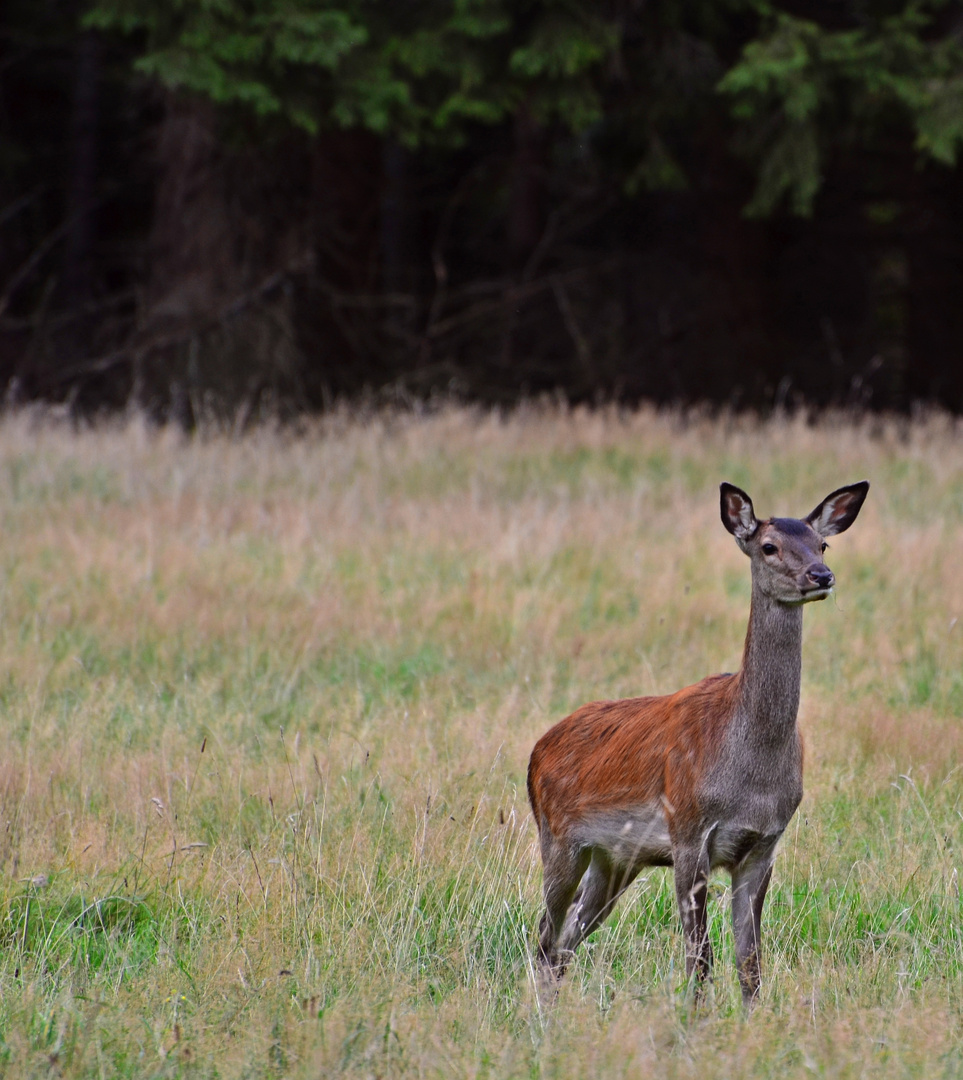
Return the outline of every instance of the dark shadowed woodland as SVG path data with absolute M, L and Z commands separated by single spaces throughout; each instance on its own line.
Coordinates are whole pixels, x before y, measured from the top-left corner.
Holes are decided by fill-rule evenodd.
M 0 391 L 8 404 L 57 401 L 81 415 L 132 407 L 189 425 L 208 413 L 237 419 L 319 410 L 344 399 L 419 400 L 441 394 L 499 404 L 549 392 L 573 401 L 712 403 L 736 408 L 823 407 L 909 411 L 926 404 L 963 412 L 963 4 L 950 0 L 660 0 L 219 0 L 6 0 L 0 11 Z

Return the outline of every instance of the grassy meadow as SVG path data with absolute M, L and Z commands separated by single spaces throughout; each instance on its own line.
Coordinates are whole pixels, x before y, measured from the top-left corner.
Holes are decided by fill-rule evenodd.
M 757 420 L 529 407 L 507 417 L 452 408 L 429 415 L 334 415 L 296 435 L 267 426 L 238 438 L 214 433 L 188 438 L 134 421 L 81 431 L 27 413 L 0 421 L 0 699 L 4 737 L 0 786 L 0 1075 L 15 1077 L 502 1077 L 963 1076 L 963 427 L 941 416 L 904 421 Z M 738 668 L 749 607 L 749 565 L 719 521 L 718 483 L 725 478 L 747 489 L 759 513 L 803 516 L 834 488 L 866 477 L 873 485 L 858 522 L 830 545 L 837 596 L 807 608 L 801 719 L 807 746 L 806 796 L 781 845 L 764 920 L 764 988 L 758 1009 L 744 1018 L 732 958 L 727 879 L 713 879 L 710 917 L 718 968 L 705 1010 L 692 1014 L 685 993 L 681 934 L 668 872 L 644 873 L 607 924 L 582 948 L 550 1018 L 536 1008 L 530 955 L 540 908 L 541 869 L 524 784 L 529 750 L 549 725 L 586 700 L 672 691 L 712 672 Z

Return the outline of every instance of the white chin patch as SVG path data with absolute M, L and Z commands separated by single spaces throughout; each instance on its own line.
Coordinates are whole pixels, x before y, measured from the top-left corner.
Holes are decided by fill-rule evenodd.
M 807 602 L 826 599 L 833 592 L 832 588 L 826 588 L 824 589 L 817 589 L 806 593 L 803 597 L 803 602 Z

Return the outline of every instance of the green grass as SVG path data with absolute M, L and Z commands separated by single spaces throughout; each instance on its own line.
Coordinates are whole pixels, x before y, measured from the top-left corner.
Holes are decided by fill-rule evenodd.
M 963 1075 L 963 728 L 963 432 L 949 420 L 802 423 L 530 408 L 510 418 L 452 409 L 428 417 L 336 415 L 300 437 L 261 428 L 242 439 L 154 432 L 139 422 L 78 432 L 23 415 L 0 424 L 0 696 L 5 738 L 0 785 L 0 1074 L 33 1077 L 313 1077 L 958 1076 Z M 759 1008 L 745 1019 L 734 971 L 727 880 L 713 879 L 710 928 L 718 964 L 706 1009 L 691 1012 L 671 875 L 646 872 L 602 929 L 582 948 L 550 1017 L 536 1007 L 530 956 L 540 909 L 541 868 L 525 791 L 526 759 L 537 736 L 574 706 L 594 698 L 668 692 L 711 672 L 738 667 L 748 608 L 748 565 L 718 521 L 718 481 L 745 486 L 762 513 L 805 514 L 831 489 L 866 476 L 874 485 L 859 521 L 828 553 L 839 582 L 836 599 L 807 611 L 802 722 L 807 748 L 806 796 L 782 843 L 764 920 L 765 985 Z

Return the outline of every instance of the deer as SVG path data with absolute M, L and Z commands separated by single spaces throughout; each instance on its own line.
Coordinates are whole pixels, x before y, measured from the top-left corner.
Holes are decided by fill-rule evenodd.
M 738 976 L 744 1007 L 752 1009 L 761 987 L 761 918 L 778 843 L 803 796 L 803 744 L 797 724 L 802 670 L 802 608 L 830 596 L 836 579 L 823 560 L 828 538 L 845 531 L 854 523 L 870 487 L 865 480 L 833 491 L 807 517 L 757 519 L 750 496 L 730 482 L 720 484 L 721 521 L 751 562 L 750 612 L 740 672 L 712 675 L 672 694 L 587 703 L 549 729 L 535 744 L 528 768 L 528 794 L 537 828 L 542 862 L 545 911 L 538 926 L 537 967 L 540 999 L 557 997 L 559 984 L 579 944 L 605 921 L 626 889 L 645 867 L 672 867 L 685 944 L 685 975 L 697 1003 L 702 1003 L 714 958 L 706 926 L 709 873 L 719 868 L 731 875 L 731 909 Z

